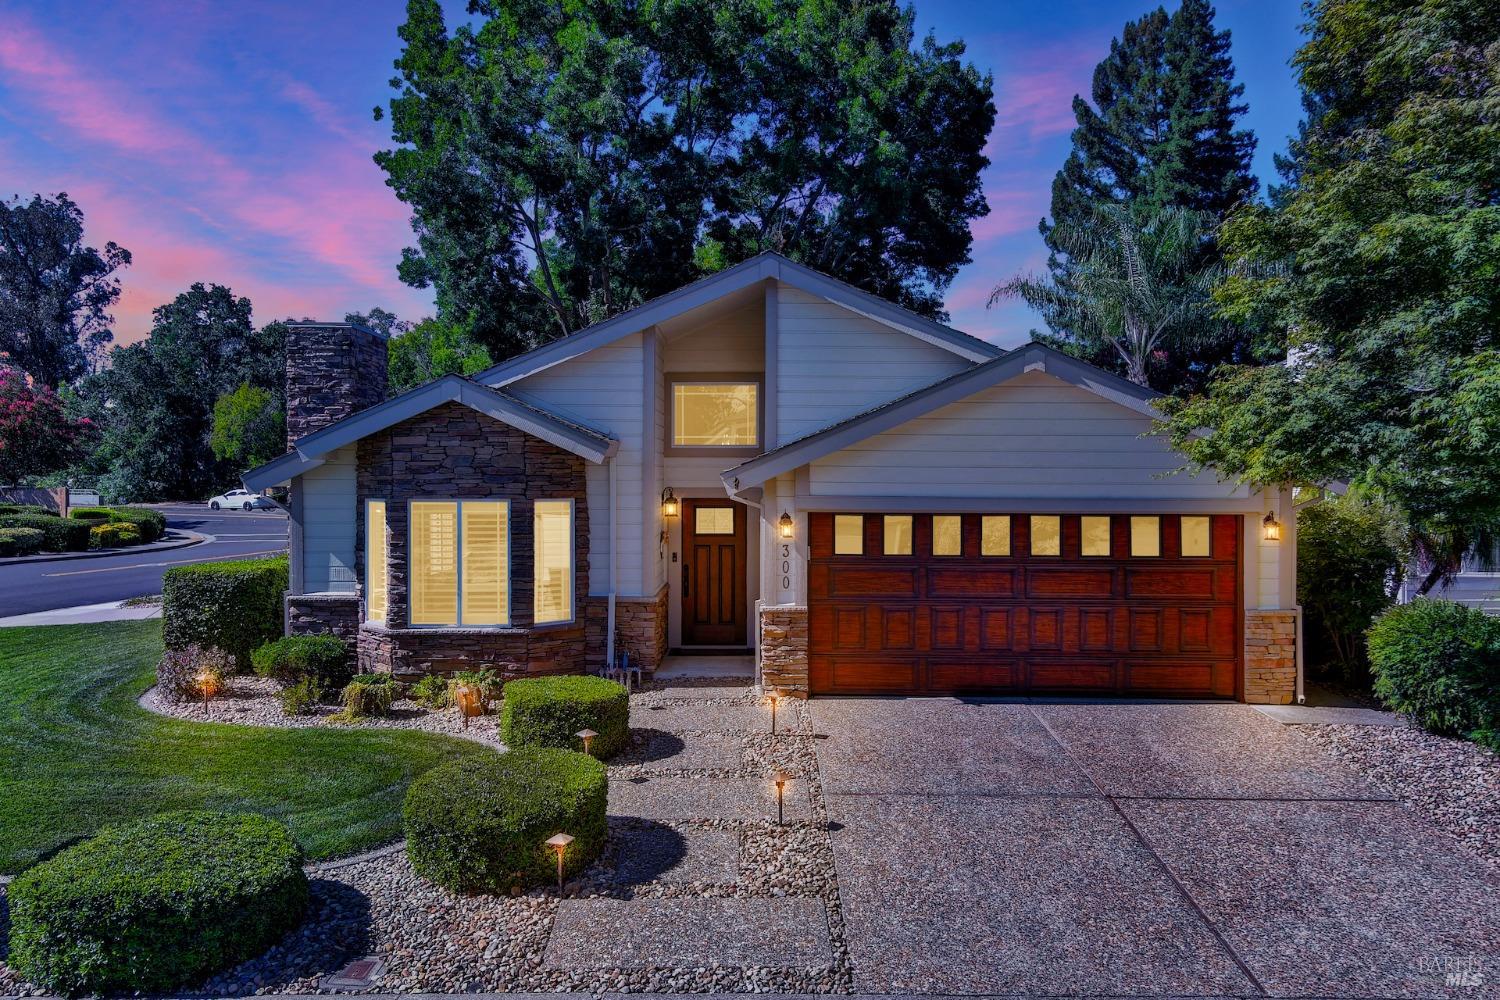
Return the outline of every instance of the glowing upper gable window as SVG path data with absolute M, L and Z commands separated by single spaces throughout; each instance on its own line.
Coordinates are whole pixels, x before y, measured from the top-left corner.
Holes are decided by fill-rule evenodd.
M 756 447 L 759 443 L 759 386 L 755 383 L 673 383 L 672 388 L 672 446 L 677 447 Z

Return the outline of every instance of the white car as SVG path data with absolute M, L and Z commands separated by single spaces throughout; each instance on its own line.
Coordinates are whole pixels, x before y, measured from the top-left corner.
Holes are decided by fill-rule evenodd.
M 222 508 L 233 509 L 239 509 L 247 511 L 255 509 L 271 509 L 276 507 L 275 503 L 264 496 L 241 489 L 236 489 L 212 498 L 208 502 L 209 507 L 214 510 L 218 510 Z

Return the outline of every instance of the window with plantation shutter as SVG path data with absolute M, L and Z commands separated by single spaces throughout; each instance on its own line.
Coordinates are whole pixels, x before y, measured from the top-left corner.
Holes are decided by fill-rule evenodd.
M 509 575 L 508 502 L 486 501 L 413 501 L 410 506 L 410 624 L 416 626 L 497 626 L 509 624 Z
M 410 622 L 414 625 L 451 625 L 457 623 L 458 589 L 457 562 L 457 504 L 453 502 L 423 502 L 412 502 L 410 510 Z
M 371 500 L 366 505 L 366 537 L 365 560 L 366 584 L 366 619 L 373 622 L 384 622 L 387 616 L 388 600 L 388 552 L 386 506 L 385 501 Z
M 461 506 L 461 625 L 505 625 L 509 623 L 508 578 L 508 502 L 463 502 Z
M 534 621 L 538 624 L 566 622 L 574 619 L 573 603 L 574 575 L 573 504 L 571 500 L 537 500 L 534 505 Z

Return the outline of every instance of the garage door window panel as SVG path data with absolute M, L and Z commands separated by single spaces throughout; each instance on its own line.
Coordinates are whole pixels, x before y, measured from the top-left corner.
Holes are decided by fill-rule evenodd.
M 888 556 L 910 556 L 913 552 L 913 517 L 909 515 L 886 515 L 883 519 L 883 553 Z
M 1207 516 L 1182 516 L 1180 520 L 1180 551 L 1183 558 L 1207 558 L 1212 556 L 1212 519 Z
M 1130 521 L 1130 536 L 1131 556 L 1137 558 L 1156 558 L 1162 555 L 1161 536 L 1161 518 L 1156 516 L 1131 516 Z
M 958 557 L 963 555 L 963 518 L 958 515 L 933 515 L 932 520 L 932 552 L 935 557 Z
M 1030 532 L 1030 544 L 1029 551 L 1032 556 L 1054 557 L 1061 555 L 1062 538 L 1061 517 L 1054 515 L 1033 515 L 1029 518 Z
M 1109 557 L 1111 553 L 1111 518 L 1107 516 L 1096 516 L 1086 515 L 1081 517 L 1080 538 L 1081 556 L 1086 557 Z
M 864 517 L 860 515 L 834 515 L 834 537 L 833 551 L 835 555 L 862 555 L 864 551 Z
M 981 520 L 981 556 L 990 557 L 1009 557 L 1012 552 L 1012 521 L 1010 515 L 982 515 Z

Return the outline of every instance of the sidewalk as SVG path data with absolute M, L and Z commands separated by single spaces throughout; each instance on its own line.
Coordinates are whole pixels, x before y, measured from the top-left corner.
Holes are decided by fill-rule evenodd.
M 58 609 L 0 618 L 0 628 L 13 627 L 70 624 L 159 618 L 162 612 L 160 603 L 150 605 L 126 607 L 124 600 L 97 604 Z

